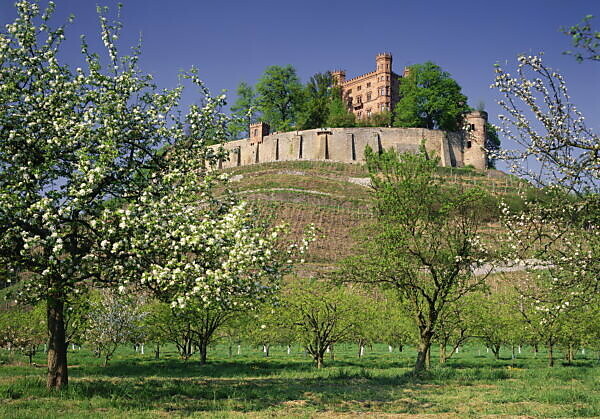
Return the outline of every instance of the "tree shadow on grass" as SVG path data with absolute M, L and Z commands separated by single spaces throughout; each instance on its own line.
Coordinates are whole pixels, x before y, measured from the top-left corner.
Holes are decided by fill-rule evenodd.
M 143 378 L 139 377 L 116 380 L 108 378 L 99 378 L 76 380 L 69 389 L 70 397 L 78 399 L 101 398 L 110 399 L 114 407 L 120 409 L 158 409 L 181 414 L 199 411 L 220 411 L 225 409 L 243 412 L 260 411 L 282 407 L 291 402 L 301 403 L 305 407 L 313 407 L 319 409 L 347 408 L 354 409 L 375 404 L 395 403 L 395 409 L 411 411 L 425 406 L 432 407 L 432 403 L 422 394 L 415 396 L 423 381 L 410 374 L 403 374 L 393 377 L 361 378 L 359 373 L 353 376 L 343 375 L 331 378 L 318 377 L 308 378 L 255 377 L 245 379 L 241 378 L 214 379 L 210 378 Z M 413 397 L 404 397 L 399 401 L 397 392 L 402 390 L 412 391 Z
M 277 375 L 284 370 L 299 372 L 313 371 L 312 365 L 306 362 L 291 361 L 285 362 L 279 360 L 275 362 L 267 361 L 215 361 L 202 365 L 198 361 L 192 360 L 184 361 L 172 359 L 167 360 L 121 361 L 114 361 L 105 367 L 99 366 L 90 366 L 74 371 L 72 375 L 82 377 L 91 376 L 126 377 L 146 377 L 153 376 L 157 377 L 180 378 L 208 377 L 215 378 L 238 377 L 238 378 Z

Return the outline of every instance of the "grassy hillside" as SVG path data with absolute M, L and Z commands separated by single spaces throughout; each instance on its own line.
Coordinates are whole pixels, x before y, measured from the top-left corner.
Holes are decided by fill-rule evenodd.
M 348 255 L 355 243 L 354 235 L 360 227 L 371 220 L 372 212 L 368 171 L 362 165 L 327 162 L 296 161 L 258 164 L 229 170 L 232 180 L 233 189 L 246 199 L 256 204 L 265 216 L 272 216 L 279 222 L 288 223 L 295 235 L 299 235 L 307 224 L 315 223 L 321 235 L 312 248 L 308 259 L 309 265 L 317 269 L 330 269 L 335 262 Z M 515 196 L 526 184 L 497 171 L 481 172 L 470 169 L 440 168 L 439 175 L 447 177 L 450 182 L 467 186 L 476 185 L 489 190 L 493 196 Z M 497 227 L 491 222 L 489 228 L 492 233 Z

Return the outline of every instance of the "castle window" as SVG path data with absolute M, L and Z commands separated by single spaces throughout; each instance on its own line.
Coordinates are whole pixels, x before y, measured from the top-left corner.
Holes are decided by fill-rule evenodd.
M 467 150 L 468 149 L 472 147 L 472 143 L 469 139 L 469 141 L 467 141 L 466 146 Z
M 366 86 L 367 88 L 371 87 L 371 82 L 368 82 Z
M 360 118 L 361 118 L 362 114 L 363 113 L 359 111 L 357 114 L 357 117 Z
M 371 92 L 367 92 L 366 99 L 368 101 L 372 100 L 371 99 L 371 94 L 372 96 Z
M 469 129 L 470 131 L 474 131 L 476 130 L 475 125 L 476 124 L 469 124 Z
M 357 86 L 357 91 L 360 91 L 361 90 L 361 86 L 359 86 L 361 85 Z
M 370 117 L 371 115 L 371 110 L 369 109 L 365 112 L 367 113 L 367 117 Z
M 356 102 L 358 103 L 362 103 L 362 96 L 360 95 L 359 94 L 356 98 Z
M 352 89 L 348 89 L 347 92 L 349 94 L 353 93 L 352 92 Z
M 254 133 L 253 136 L 258 136 L 258 130 L 256 129 L 254 129 Z

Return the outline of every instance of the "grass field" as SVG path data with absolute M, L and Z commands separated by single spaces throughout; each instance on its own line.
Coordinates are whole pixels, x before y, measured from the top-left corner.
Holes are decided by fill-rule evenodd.
M 553 368 L 546 367 L 543 352 L 536 359 L 527 347 L 514 361 L 506 351 L 507 359 L 496 360 L 480 346 L 466 347 L 444 366 L 435 365 L 426 375 L 416 378 L 409 373 L 415 356 L 413 349 L 390 353 L 385 345 L 374 345 L 361 360 L 357 358 L 355 345 L 341 345 L 336 348 L 336 361 L 326 360 L 326 368 L 316 370 L 298 347 L 288 356 L 283 348 L 273 348 L 268 359 L 255 348 L 243 347 L 241 355 L 228 356 L 226 347 L 212 348 L 209 365 L 201 366 L 194 360 L 182 362 L 173 351 L 167 351 L 160 360 L 154 360 L 150 349 L 143 356 L 124 346 L 106 368 L 86 350 L 70 352 L 70 387 L 62 392 L 48 393 L 44 386 L 45 368 L 24 365 L 25 357 L 15 357 L 10 363 L 5 352 L 0 352 L 0 394 L 0 418 L 24 417 L 47 418 L 66 417 L 126 417 L 130 418 L 180 416 L 234 417 L 244 415 L 254 417 L 277 416 L 293 417 L 382 416 L 476 417 L 489 416 L 514 417 L 600 417 L 600 364 L 595 353 L 581 354 L 572 366 L 559 364 Z M 39 364 L 45 363 L 42 353 L 34 361 Z

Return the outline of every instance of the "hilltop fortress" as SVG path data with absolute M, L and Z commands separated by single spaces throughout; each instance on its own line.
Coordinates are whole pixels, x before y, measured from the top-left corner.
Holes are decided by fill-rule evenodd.
M 249 138 L 224 143 L 223 147 L 229 151 L 229 159 L 221 164 L 221 168 L 227 168 L 267 162 L 302 160 L 343 162 L 348 163 L 365 163 L 364 149 L 367 145 L 376 151 L 392 149 L 398 152 L 417 152 L 422 144 L 430 155 L 439 156 L 441 166 L 454 167 L 472 166 L 483 171 L 487 166 L 487 157 L 485 149 L 487 112 L 477 111 L 465 115 L 465 130 L 457 132 L 419 128 L 360 127 L 350 128 L 324 128 L 299 131 L 270 133 L 268 124 L 261 122 L 249 126 Z M 344 71 L 332 71 L 335 83 L 341 88 L 342 94 L 349 108 L 359 119 L 368 117 L 375 113 L 393 109 L 398 100 L 398 86 L 402 77 L 392 71 L 392 55 L 386 53 L 377 55 L 375 71 L 347 80 Z

